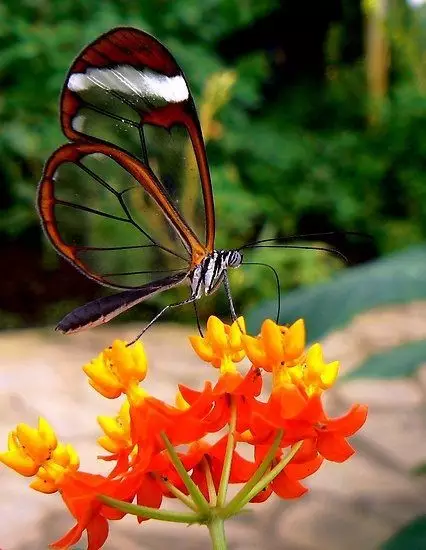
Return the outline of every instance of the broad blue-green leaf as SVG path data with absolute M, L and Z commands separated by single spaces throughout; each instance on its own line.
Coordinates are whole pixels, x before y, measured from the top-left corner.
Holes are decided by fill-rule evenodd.
M 426 340 L 421 340 L 400 345 L 385 352 L 371 356 L 362 365 L 345 376 L 341 379 L 365 378 L 390 379 L 409 377 L 413 375 L 421 365 L 426 363 Z
M 424 550 L 426 547 L 426 516 L 420 516 L 405 526 L 388 540 L 382 547 L 382 550 Z
M 291 323 L 301 317 L 305 320 L 310 341 L 322 338 L 331 331 L 343 327 L 358 314 L 380 306 L 408 303 L 415 300 L 426 300 L 426 245 L 418 245 L 364 265 L 341 271 L 330 281 L 310 287 L 298 289 L 282 296 L 281 323 Z M 277 304 L 272 301 L 267 301 L 247 313 L 248 330 L 256 332 L 264 318 L 273 315 Z M 285 273 L 280 273 L 281 278 L 285 277 Z

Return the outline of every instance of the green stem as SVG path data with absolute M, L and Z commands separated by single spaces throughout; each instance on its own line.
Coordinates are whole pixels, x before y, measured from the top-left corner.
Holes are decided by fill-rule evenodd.
M 208 524 L 209 531 L 212 544 L 212 550 L 227 550 L 227 546 L 224 528 L 224 520 L 219 517 L 214 516 Z
M 171 483 L 167 481 L 163 481 L 164 484 L 171 493 L 184 504 L 195 512 L 199 512 L 196 506 L 190 497 L 186 495 Z
M 303 443 L 303 441 L 300 441 L 293 445 L 289 453 L 267 474 L 258 482 L 239 504 L 237 512 L 244 506 L 270 483 L 275 479 L 279 473 L 283 470 L 299 450 Z
M 217 495 L 212 475 L 211 469 L 209 463 L 205 456 L 202 461 L 206 477 L 207 486 L 209 495 L 209 502 L 211 507 L 216 507 L 217 503 Z
M 208 515 L 210 511 L 209 504 L 198 487 L 193 481 L 187 472 L 175 450 L 173 446 L 164 432 L 160 434 L 168 452 L 172 463 L 179 474 L 199 512 Z
M 221 514 L 221 517 L 226 518 L 235 515 L 241 508 L 240 503 L 244 501 L 249 502 L 245 500 L 247 496 L 263 477 L 268 469 L 277 452 L 283 433 L 282 429 L 278 431 L 268 452 L 265 456 L 258 468 L 251 478 L 231 500 L 226 506 Z
M 235 398 L 230 395 L 231 403 L 231 408 L 229 426 L 229 431 L 226 448 L 223 467 L 218 491 L 217 502 L 218 507 L 223 507 L 225 504 L 231 469 L 233 454 L 235 447 L 235 442 L 236 420 L 237 415 Z
M 161 521 L 165 521 L 190 524 L 198 523 L 202 523 L 202 516 L 199 514 L 175 512 L 176 511 L 161 510 L 144 506 L 140 506 L 121 501 L 107 496 L 100 495 L 99 499 L 106 504 L 123 512 L 141 517 L 160 520 Z

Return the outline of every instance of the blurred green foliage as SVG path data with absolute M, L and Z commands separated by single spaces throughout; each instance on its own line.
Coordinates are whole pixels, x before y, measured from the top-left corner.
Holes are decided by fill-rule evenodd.
M 423 550 L 426 545 L 426 516 L 424 515 L 417 518 L 403 527 L 384 544 L 381 548 L 383 550 L 403 550 L 407 549 L 414 550 Z
M 348 255 L 361 261 L 426 239 L 426 186 L 423 178 L 426 155 L 426 103 L 424 63 L 425 10 L 409 11 L 403 0 L 391 1 L 386 27 L 391 53 L 389 89 L 379 106 L 380 124 L 369 124 L 370 99 L 365 70 L 361 1 L 351 0 L 326 23 L 324 39 L 320 38 L 317 47 L 323 51 L 321 65 L 291 78 L 280 79 L 280 71 L 285 71 L 287 51 L 258 42 L 257 25 L 279 12 L 290 20 L 296 11 L 301 31 L 308 32 L 315 20 L 303 20 L 293 3 L 274 0 L 219 0 L 166 2 L 162 0 L 141 3 L 135 0 L 64 0 L 60 2 L 25 0 L 18 3 L 4 0 L 0 5 L 0 197 L 1 201 L 0 236 L 8 251 L 14 250 L 10 273 L 27 274 L 29 299 L 34 301 L 34 313 L 23 322 L 50 320 L 48 312 L 62 308 L 48 304 L 46 274 L 58 272 L 59 261 L 41 236 L 33 205 L 36 185 L 46 158 L 63 140 L 57 119 L 58 97 L 68 66 L 82 47 L 101 33 L 117 25 L 131 25 L 151 32 L 169 47 L 184 69 L 196 98 L 202 101 L 204 87 L 211 77 L 232 67 L 236 73 L 236 82 L 217 116 L 221 132 L 208 146 L 218 217 L 217 247 L 230 248 L 258 238 L 271 238 L 299 232 L 328 231 L 365 231 L 372 236 L 374 244 L 356 243 Z M 277 268 L 284 290 L 326 279 L 343 264 L 335 258 L 309 251 L 259 249 L 250 255 L 249 260 L 269 262 Z M 248 267 L 231 274 L 239 309 L 275 295 L 274 279 L 260 268 Z M 83 295 L 93 297 L 96 289 L 74 285 L 53 294 L 51 299 L 81 302 Z M 221 45 L 244 29 L 248 29 L 246 53 L 225 56 Z M 35 273 L 20 264 L 19 250 L 28 255 L 28 246 L 34 251 L 33 261 L 40 264 Z M 1 298 L 0 308 L 8 309 L 6 326 L 18 325 L 12 303 L 5 307 Z M 225 301 L 219 294 L 215 307 L 225 309 Z M 304 43 L 303 32 L 297 46 L 302 50 Z M 158 302 L 171 300 L 160 295 Z M 10 285 L 8 296 L 15 291 Z
M 300 318 L 304 318 L 310 342 L 320 340 L 332 332 L 343 328 L 357 316 L 374 308 L 386 307 L 405 304 L 416 301 L 426 301 L 426 245 L 422 244 L 406 249 L 339 273 L 328 281 L 305 288 L 299 288 L 282 296 L 281 311 L 281 322 L 292 323 Z M 270 300 L 255 306 L 246 316 L 249 332 L 256 332 L 259 328 L 260 324 L 273 310 L 276 300 Z M 401 371 L 395 375 L 403 375 L 405 368 L 400 364 Z M 420 357 L 419 352 L 416 357 Z

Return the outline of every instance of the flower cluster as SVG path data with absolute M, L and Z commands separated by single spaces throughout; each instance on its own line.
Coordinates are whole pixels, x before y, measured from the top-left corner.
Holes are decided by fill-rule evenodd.
M 148 394 L 140 385 L 147 374 L 147 360 L 141 342 L 128 346 L 123 341 L 116 341 L 83 369 L 92 387 L 105 397 L 112 399 L 124 395 L 124 400 L 115 418 L 102 416 L 97 419 L 104 434 L 97 441 L 107 454 L 101 458 L 112 463 L 110 474 L 106 476 L 81 472 L 77 454 L 71 446 L 59 443 L 52 428 L 41 418 L 37 430 L 21 424 L 10 434 L 7 451 L 0 454 L 0 461 L 24 476 L 35 476 L 31 488 L 47 493 L 58 491 L 75 520 L 75 525 L 64 537 L 52 544 L 52 548 L 65 549 L 78 542 L 86 531 L 89 550 L 96 550 L 102 547 L 108 536 L 110 521 L 119 519 L 127 513 L 136 515 L 139 522 L 152 518 L 190 523 L 203 523 L 211 527 L 218 518 L 222 521 L 239 512 L 246 504 L 265 501 L 274 493 L 282 499 L 298 498 L 308 491 L 302 480 L 317 471 L 325 460 L 342 463 L 355 452 L 346 439 L 364 424 L 367 414 L 367 406 L 355 405 L 342 417 L 330 418 L 323 409 L 322 396 L 336 382 L 339 366 L 337 361 L 326 363 L 319 343 L 305 349 L 305 327 L 301 319 L 289 327 L 280 326 L 270 320 L 265 321 L 258 336 L 247 336 L 243 317 L 228 326 L 215 317 L 210 317 L 205 336 L 194 336 L 189 339 L 197 355 L 218 370 L 217 383 L 206 382 L 202 390 L 179 385 L 174 407 Z M 178 499 L 190 509 L 185 513 L 160 510 L 165 497 Z M 240 484 L 241 488 L 231 500 L 227 499 L 228 484 Z M 249 367 L 238 368 L 244 359 L 248 359 Z M 269 387 L 268 395 L 260 394 Z

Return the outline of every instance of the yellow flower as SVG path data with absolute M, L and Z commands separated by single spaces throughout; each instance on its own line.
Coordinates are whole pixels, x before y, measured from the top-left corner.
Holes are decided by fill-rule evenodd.
M 127 449 L 133 446 L 131 438 L 130 427 L 130 404 L 127 399 L 120 408 L 118 415 L 114 417 L 102 416 L 98 416 L 97 420 L 105 435 L 98 438 L 98 444 L 110 453 L 116 453 L 122 450 Z
M 328 364 L 324 363 L 322 348 L 318 342 L 308 349 L 307 353 L 301 357 L 301 362 L 293 366 L 289 366 L 285 363 L 276 366 L 273 370 L 273 385 L 274 389 L 285 387 L 288 389 L 291 384 L 301 390 L 308 397 L 319 394 L 328 389 L 334 384 L 338 376 L 339 362 L 335 361 Z
M 190 342 L 194 350 L 201 359 L 211 364 L 216 368 L 220 368 L 222 374 L 229 372 L 234 372 L 236 368 L 234 363 L 241 361 L 245 356 L 242 341 L 242 337 L 245 332 L 245 322 L 243 317 L 238 318 L 232 325 L 225 324 L 215 316 L 211 316 L 208 320 L 206 333 L 204 337 L 198 336 L 190 336 Z
M 49 494 L 58 490 L 58 485 L 66 474 L 78 470 L 80 463 L 79 458 L 73 447 L 69 444 L 66 445 L 58 444 L 57 448 L 53 451 L 51 459 L 43 464 L 39 469 L 37 473 L 36 478 L 30 485 L 30 487 L 37 491 Z
M 273 386 L 275 390 L 284 388 L 288 391 L 295 387 L 308 397 L 318 394 L 332 386 L 337 378 L 339 365 L 338 361 L 328 364 L 324 363 L 322 350 L 320 344 L 315 344 L 305 353 L 306 332 L 304 322 L 301 318 L 289 327 L 279 326 L 273 321 L 268 319 L 263 322 L 259 336 L 255 338 L 247 335 L 242 335 L 242 341 L 248 357 L 254 365 L 273 373 Z
M 256 337 L 245 335 L 241 336 L 247 356 L 255 366 L 260 367 L 270 372 L 275 368 L 284 364 L 288 367 L 297 364 L 304 352 L 305 342 L 305 325 L 301 318 L 288 328 L 288 327 L 278 325 L 273 321 L 268 319 L 263 322 L 260 335 Z
M 40 417 L 37 430 L 25 424 L 18 424 L 15 430 L 11 431 L 8 438 L 8 451 L 0 454 L 0 461 L 24 476 L 29 477 L 35 475 L 40 465 L 49 459 L 52 452 L 57 446 L 57 440 L 54 432 L 46 420 Z
M 83 370 L 89 378 L 90 385 L 104 397 L 112 399 L 116 398 L 123 393 L 134 393 L 140 381 L 145 378 L 147 371 L 147 361 L 143 346 L 140 341 L 131 346 L 127 346 L 125 342 L 120 340 L 115 340 L 110 348 L 105 349 L 101 354 L 83 367 Z
M 310 347 L 306 355 L 305 366 L 303 370 L 303 381 L 306 392 L 309 396 L 320 393 L 334 385 L 338 375 L 339 369 L 339 361 L 334 361 L 328 364 L 324 362 L 322 349 L 319 343 L 317 343 Z
M 36 480 L 29 486 L 41 492 L 51 493 L 57 490 L 57 484 L 62 478 L 65 473 L 71 470 L 77 470 L 79 466 L 78 456 L 71 446 L 58 443 L 55 432 L 45 419 L 39 418 L 38 428 L 33 428 L 25 424 L 19 424 L 16 429 L 10 432 L 8 440 L 8 451 L 0 454 L 0 461 L 20 474 L 26 477 L 37 476 Z

